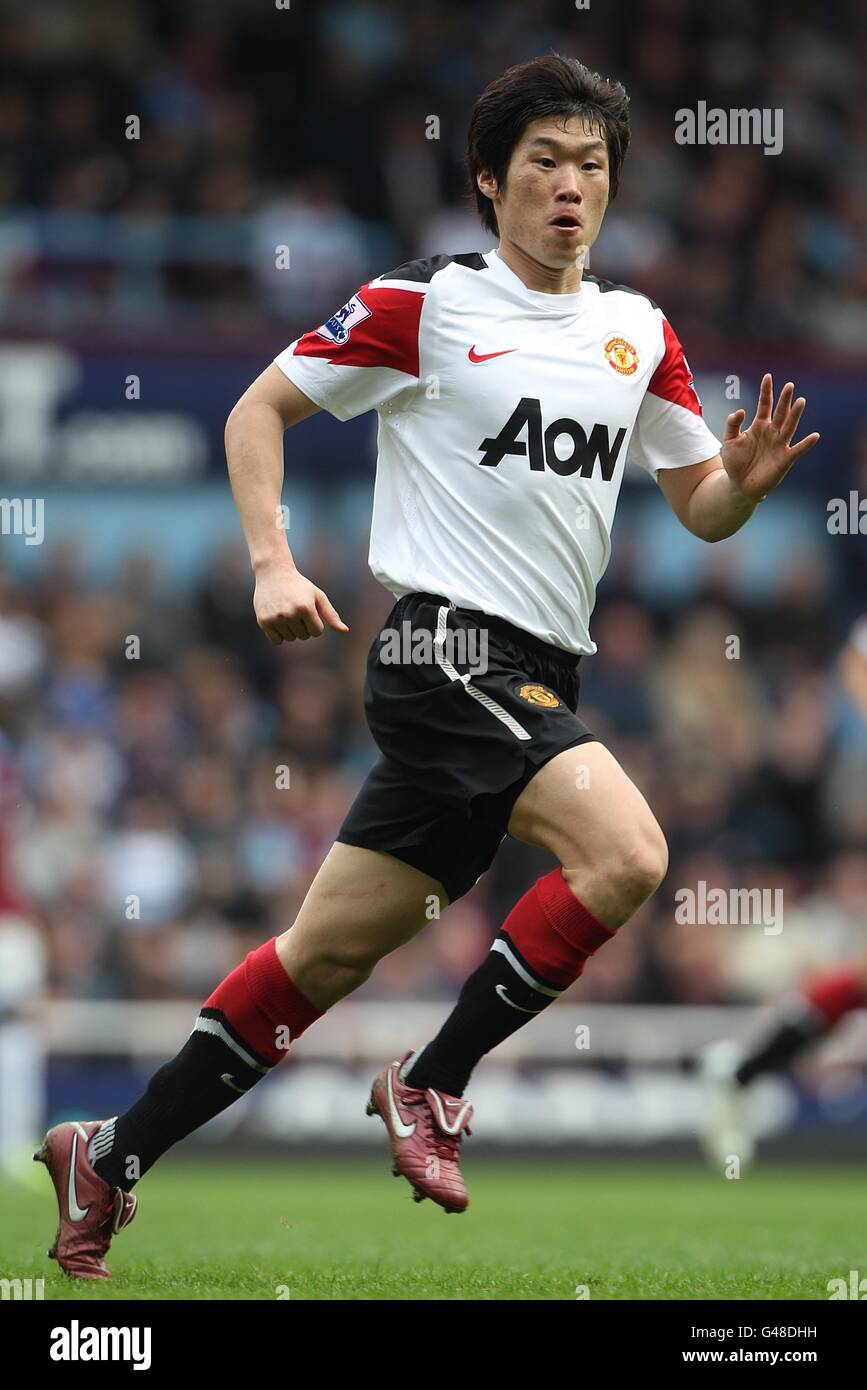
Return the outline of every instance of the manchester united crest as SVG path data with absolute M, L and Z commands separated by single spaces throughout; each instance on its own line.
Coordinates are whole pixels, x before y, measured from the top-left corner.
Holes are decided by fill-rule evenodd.
M 534 683 L 524 683 L 519 688 L 517 692 L 519 696 L 531 704 L 545 708 L 556 708 L 560 706 L 561 702 L 554 692 L 542 685 Z
M 637 369 L 639 360 L 635 347 L 622 337 L 612 336 L 603 344 L 607 362 L 614 370 L 623 375 L 633 375 Z

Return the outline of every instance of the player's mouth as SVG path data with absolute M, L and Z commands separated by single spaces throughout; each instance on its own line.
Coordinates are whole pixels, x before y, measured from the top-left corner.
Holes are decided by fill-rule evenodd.
M 574 214 L 566 213 L 552 219 L 549 225 L 562 234 L 575 234 L 581 230 L 582 224 L 580 219 Z

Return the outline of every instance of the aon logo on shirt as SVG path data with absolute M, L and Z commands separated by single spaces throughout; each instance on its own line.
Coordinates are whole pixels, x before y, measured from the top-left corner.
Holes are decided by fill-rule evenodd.
M 497 467 L 507 455 L 528 456 L 531 471 L 543 471 L 546 466 L 562 477 L 577 473 L 586 478 L 592 477 L 598 461 L 603 481 L 610 482 L 628 429 L 621 427 L 612 441 L 608 427 L 602 424 L 593 424 L 589 432 L 576 421 L 566 417 L 555 420 L 543 430 L 540 399 L 523 397 L 497 437 L 484 438 L 479 447 L 482 452 L 481 466 Z M 554 451 L 560 438 L 571 441 L 571 448 L 560 443 L 561 457 Z M 518 438 L 526 427 L 526 438 Z

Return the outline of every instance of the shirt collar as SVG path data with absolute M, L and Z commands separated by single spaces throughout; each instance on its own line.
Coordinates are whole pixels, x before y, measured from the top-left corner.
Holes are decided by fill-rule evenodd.
M 496 279 L 525 302 L 552 315 L 567 316 L 582 312 L 587 302 L 587 296 L 581 289 L 572 293 L 551 293 L 529 289 L 499 255 L 496 249 L 483 253 L 483 258 Z

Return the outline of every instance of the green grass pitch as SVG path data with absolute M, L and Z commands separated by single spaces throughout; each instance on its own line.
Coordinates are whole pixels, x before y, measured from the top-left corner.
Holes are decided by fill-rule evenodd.
M 114 1277 L 109 1285 L 83 1285 L 66 1279 L 44 1255 L 55 1229 L 54 1199 L 45 1170 L 35 1166 L 25 1186 L 0 1186 L 0 1277 L 45 1278 L 45 1298 L 376 1300 L 575 1300 L 577 1285 L 588 1285 L 590 1299 L 828 1299 L 827 1282 L 863 1266 L 867 1181 L 858 1168 L 758 1168 L 738 1180 L 726 1180 L 696 1166 L 638 1162 L 604 1165 L 579 1158 L 557 1163 L 466 1158 L 471 1205 L 467 1214 L 447 1216 L 429 1202 L 415 1205 L 407 1183 L 391 1178 L 387 1156 L 313 1161 L 288 1155 L 284 1162 L 212 1159 L 165 1161 L 140 1186 L 141 1207 L 133 1225 L 116 1239 L 109 1258 Z

